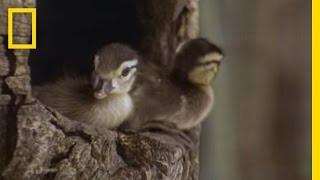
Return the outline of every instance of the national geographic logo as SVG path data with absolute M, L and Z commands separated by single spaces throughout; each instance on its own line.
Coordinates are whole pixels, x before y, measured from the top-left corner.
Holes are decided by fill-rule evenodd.
M 36 49 L 36 8 L 8 8 L 8 48 L 11 49 Z M 32 18 L 32 22 L 31 20 L 32 26 L 32 33 L 31 44 L 15 44 L 13 41 L 14 32 L 13 29 L 13 19 L 15 14 L 17 14 L 18 13 L 30 13 Z

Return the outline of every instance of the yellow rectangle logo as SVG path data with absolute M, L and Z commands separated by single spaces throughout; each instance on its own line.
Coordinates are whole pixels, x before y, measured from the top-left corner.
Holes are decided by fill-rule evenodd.
M 8 48 L 11 49 L 36 49 L 36 8 L 8 8 Z M 31 13 L 32 19 L 32 40 L 31 44 L 14 44 L 13 39 L 13 19 L 14 13 Z

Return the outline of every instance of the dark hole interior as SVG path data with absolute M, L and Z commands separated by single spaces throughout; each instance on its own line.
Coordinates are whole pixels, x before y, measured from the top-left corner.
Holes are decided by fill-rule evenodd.
M 136 13 L 134 1 L 130 0 L 67 0 L 45 0 L 43 1 L 37 1 L 37 49 L 31 52 L 29 61 L 31 69 L 32 84 L 39 84 L 49 80 L 53 80 L 62 75 L 64 71 L 75 73 L 88 73 L 92 67 L 92 61 L 94 52 L 102 46 L 111 42 L 120 42 L 127 43 L 135 47 L 139 39 L 139 30 L 138 21 Z

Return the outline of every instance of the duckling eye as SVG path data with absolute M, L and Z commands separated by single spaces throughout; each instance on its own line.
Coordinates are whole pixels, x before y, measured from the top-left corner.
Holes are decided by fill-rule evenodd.
M 128 76 L 129 72 L 130 72 L 131 68 L 128 67 L 126 68 L 121 72 L 121 76 L 124 77 Z

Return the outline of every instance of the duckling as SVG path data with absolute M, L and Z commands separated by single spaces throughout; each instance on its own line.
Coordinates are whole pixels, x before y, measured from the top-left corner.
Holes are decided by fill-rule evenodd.
M 134 108 L 133 102 L 129 92 L 132 88 L 136 78 L 136 72 L 139 58 L 137 52 L 132 49 L 129 46 L 117 43 L 113 43 L 103 48 L 96 53 L 94 57 L 94 69 L 92 73 L 91 78 L 83 75 L 74 75 L 66 74 L 65 76 L 54 82 L 44 84 L 33 88 L 33 93 L 40 101 L 71 119 L 87 123 L 102 128 L 112 129 L 117 127 L 130 116 Z
M 128 129 L 138 129 L 150 122 L 161 122 L 171 123 L 179 129 L 186 130 L 194 127 L 200 124 L 208 114 L 212 107 L 214 99 L 211 83 L 217 73 L 219 65 L 223 57 L 222 51 L 215 45 L 204 39 L 200 38 L 191 40 L 181 45 L 178 49 L 175 59 L 175 63 L 173 71 L 167 70 L 149 63 L 144 63 L 137 76 L 137 81 L 134 87 L 130 93 L 134 103 L 134 112 L 124 124 L 121 128 Z

